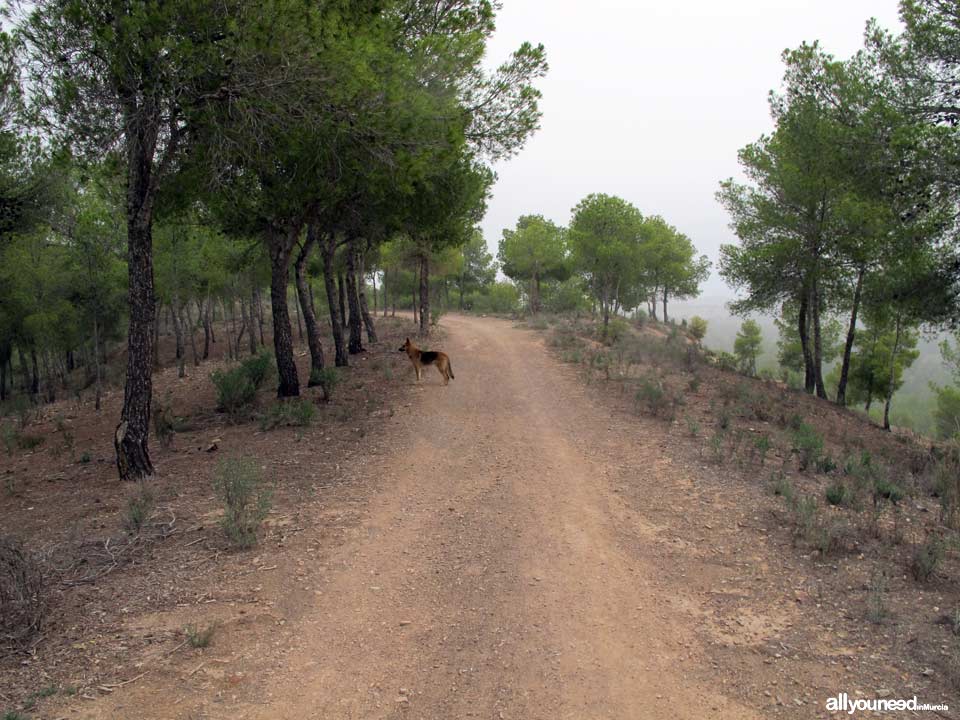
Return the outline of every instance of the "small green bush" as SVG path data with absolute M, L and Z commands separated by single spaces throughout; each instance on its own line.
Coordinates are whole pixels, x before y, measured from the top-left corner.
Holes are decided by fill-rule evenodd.
M 847 504 L 850 492 L 848 488 L 840 479 L 834 481 L 826 488 L 825 497 L 828 503 L 834 506 L 839 506 Z
M 150 487 L 142 481 L 129 493 L 123 513 L 123 527 L 132 535 L 139 535 L 151 515 L 154 505 L 154 496 Z
M 242 367 L 238 367 L 223 371 L 216 371 L 210 376 L 217 390 L 217 408 L 235 417 L 251 407 L 256 397 L 256 387 Z
M 913 577 L 920 582 L 927 582 L 934 574 L 942 563 L 945 552 L 943 541 L 938 537 L 930 537 L 923 543 L 915 547 L 911 557 L 910 568 Z
M 212 624 L 207 627 L 202 629 L 194 625 L 189 625 L 185 627 L 185 633 L 187 637 L 188 644 L 193 648 L 198 649 L 205 648 L 210 645 L 217 628 L 216 624 Z
M 793 437 L 793 451 L 797 454 L 799 471 L 804 472 L 814 466 L 821 455 L 823 448 L 823 439 L 810 424 L 802 422 L 795 431 Z
M 761 434 L 754 439 L 754 448 L 758 454 L 761 467 L 765 464 L 766 456 L 771 447 L 771 442 L 770 437 L 766 434 Z
M 332 399 L 333 393 L 340 380 L 340 375 L 336 368 L 332 367 L 325 367 L 310 374 L 310 386 L 320 386 L 324 402 L 328 402 Z
M 889 612 L 886 604 L 885 597 L 887 590 L 887 580 L 885 575 L 880 572 L 876 572 L 872 575 L 868 589 L 867 606 L 866 614 L 869 621 L 875 624 L 881 624 L 887 616 Z
M 45 441 L 45 437 L 38 435 L 32 435 L 24 433 L 19 433 L 16 440 L 18 447 L 23 450 L 32 450 L 42 445 Z
M 261 417 L 260 428 L 265 431 L 284 426 L 306 427 L 312 424 L 316 413 L 316 409 L 313 403 L 307 398 L 296 398 L 288 400 L 279 401 L 272 405 L 266 414 Z
M 903 489 L 898 485 L 892 481 L 884 473 L 878 473 L 874 479 L 874 489 L 873 487 L 874 502 L 878 505 L 884 501 L 888 501 L 895 505 L 904 498 L 905 494 Z
M 0 438 L 2 441 L 5 449 L 8 456 L 12 456 L 14 449 L 19 446 L 18 439 L 19 434 L 12 423 L 3 423 L 0 427 Z
M 268 352 L 263 352 L 241 362 L 240 367 L 253 386 L 254 390 L 259 390 L 271 375 L 275 365 L 273 355 Z
M 816 460 L 816 469 L 819 474 L 829 474 L 838 468 L 837 463 L 829 453 L 822 453 Z
M 165 448 L 171 447 L 176 433 L 171 401 L 163 402 L 155 400 L 153 406 L 153 420 L 155 436 L 161 446 Z
M 774 495 L 782 497 L 788 502 L 792 502 L 795 494 L 794 487 L 789 479 L 782 471 L 774 473 L 771 477 L 771 488 Z
M 224 515 L 220 522 L 225 533 L 234 545 L 240 548 L 248 548 L 256 543 L 256 534 L 271 505 L 270 491 L 264 487 L 260 471 L 256 464 L 250 459 L 237 457 L 223 459 L 218 465 L 214 479 L 214 490 L 224 506 Z

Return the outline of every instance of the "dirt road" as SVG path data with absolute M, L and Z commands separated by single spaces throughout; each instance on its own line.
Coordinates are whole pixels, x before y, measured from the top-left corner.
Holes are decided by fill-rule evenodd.
M 549 357 L 539 336 L 498 320 L 447 316 L 447 350 L 457 378 L 444 388 L 436 371 L 428 368 L 410 406 L 401 409 L 389 429 L 398 438 L 390 452 L 364 467 L 384 479 L 353 538 L 311 569 L 309 558 L 302 573 L 318 580 L 309 594 L 297 589 L 296 612 L 278 622 L 230 631 L 239 671 L 217 670 L 214 657 L 175 684 L 153 675 L 83 707 L 82 716 L 287 719 L 326 718 L 490 718 L 497 719 L 749 718 L 762 716 L 727 695 L 703 651 L 698 608 L 676 577 L 665 577 L 652 560 L 658 529 L 636 512 L 619 487 L 626 466 L 637 488 L 656 488 L 664 468 L 661 449 L 648 447 L 623 420 L 612 419 L 568 369 Z M 223 679 L 244 678 L 234 693 Z M 413 369 L 405 369 L 398 382 L 413 380 Z

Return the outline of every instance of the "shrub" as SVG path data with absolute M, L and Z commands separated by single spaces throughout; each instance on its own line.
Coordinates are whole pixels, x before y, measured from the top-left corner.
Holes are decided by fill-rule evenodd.
M 322 393 L 322 398 L 324 402 L 330 402 L 334 390 L 341 380 L 338 371 L 333 367 L 325 367 L 317 371 L 312 372 L 309 381 L 310 386 L 320 386 Z
M 709 441 L 709 446 L 711 453 L 711 461 L 718 465 L 723 463 L 724 459 L 724 450 L 723 446 L 726 435 L 725 431 L 721 428 L 717 428 Z
M 240 368 L 253 385 L 254 390 L 259 390 L 270 376 L 275 365 L 273 355 L 267 351 L 241 361 Z
M 793 451 L 797 454 L 799 471 L 806 472 L 810 467 L 815 465 L 822 452 L 823 446 L 823 438 L 809 424 L 801 422 L 800 427 L 795 430 L 793 438 Z
M 697 437 L 700 431 L 700 427 L 699 422 L 688 416 L 685 418 L 686 422 L 688 431 L 691 437 Z
M 154 506 L 154 496 L 152 491 L 146 483 L 138 482 L 136 488 L 130 492 L 123 513 L 123 526 L 131 535 L 139 535 L 142 529 L 149 519 Z
M 754 441 L 754 448 L 758 453 L 761 467 L 765 464 L 766 454 L 769 452 L 771 445 L 770 437 L 765 434 L 760 434 Z
M 21 647 L 25 645 L 40 631 L 45 612 L 43 574 L 40 565 L 18 540 L 7 537 L 0 537 L 0 644 Z
M 435 306 L 431 307 L 430 316 L 430 324 L 434 327 L 438 326 L 443 315 L 446 314 L 446 309 L 439 306 Z
M 258 468 L 252 460 L 239 458 L 225 458 L 218 465 L 214 479 L 214 490 L 224 506 L 224 515 L 220 522 L 222 528 L 233 544 L 240 548 L 248 548 L 256 543 L 256 534 L 270 507 L 270 494 L 267 488 L 263 487 L 262 477 Z
M 934 574 L 942 562 L 944 555 L 944 545 L 941 539 L 935 536 L 927 539 L 927 541 L 915 547 L 911 557 L 910 568 L 913 577 L 920 582 L 927 582 Z
M 0 427 L 0 439 L 1 437 L 5 449 L 8 456 L 12 455 L 14 450 L 18 445 L 18 436 L 19 434 L 12 423 L 3 423 Z
M 185 627 L 185 632 L 188 644 L 193 648 L 205 648 L 209 646 L 217 628 L 216 624 L 212 624 L 203 629 L 193 625 L 189 625 Z
M 18 447 L 23 450 L 32 450 L 40 446 L 45 442 L 45 437 L 38 435 L 32 435 L 24 433 L 19 433 L 16 439 Z
M 629 324 L 624 320 L 620 318 L 612 318 L 606 327 L 607 328 L 599 327 L 599 338 L 605 345 L 611 345 L 621 340 L 629 335 Z
M 250 408 L 254 401 L 256 394 L 256 387 L 241 366 L 225 371 L 216 371 L 210 376 L 217 390 L 217 406 L 219 410 L 235 416 Z
M 774 495 L 782 497 L 788 502 L 792 502 L 795 494 L 793 485 L 789 478 L 782 471 L 774 473 L 771 477 L 771 488 Z
M 272 405 L 266 414 L 261 417 L 260 426 L 262 430 L 270 430 L 283 426 L 305 427 L 311 425 L 316 413 L 315 407 L 309 399 L 303 398 L 295 398 L 283 401 L 279 401 Z
M 874 478 L 874 485 L 873 492 L 875 505 L 879 505 L 886 500 L 895 505 L 905 496 L 903 489 L 898 485 L 892 481 L 884 473 L 878 473 Z
M 834 506 L 840 506 L 846 504 L 849 500 L 849 490 L 845 484 L 839 480 L 835 480 L 826 488 L 825 497 L 828 503 Z
M 837 469 L 837 464 L 829 453 L 825 453 L 816 458 L 816 469 L 818 473 L 827 474 Z
M 155 437 L 163 448 L 167 448 L 171 447 L 176 433 L 175 426 L 175 421 L 172 411 L 172 403 L 155 400 L 153 406 L 153 420 Z
M 886 576 L 880 572 L 876 572 L 872 575 L 868 589 L 867 606 L 866 614 L 869 621 L 875 624 L 881 624 L 888 614 L 885 598 L 887 590 L 887 583 Z

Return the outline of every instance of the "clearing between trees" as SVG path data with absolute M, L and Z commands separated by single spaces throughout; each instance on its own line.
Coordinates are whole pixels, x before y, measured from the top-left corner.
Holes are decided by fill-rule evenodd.
M 867 619 L 870 570 L 877 562 L 867 540 L 845 551 L 820 550 L 790 530 L 782 499 L 767 491 L 765 471 L 734 459 L 714 464 L 682 423 L 635 412 L 616 383 L 557 361 L 538 334 L 494 318 L 446 316 L 444 349 L 457 367 L 457 378 L 446 389 L 435 372 L 414 386 L 412 369 L 393 341 L 407 326 L 397 322 L 346 384 L 378 380 L 393 387 L 383 408 L 354 409 L 355 443 L 328 462 L 326 424 L 252 435 L 250 427 L 224 428 L 217 451 L 181 446 L 158 461 L 157 493 L 172 507 L 211 470 L 210 455 L 254 448 L 281 494 L 256 550 L 227 551 L 212 510 L 198 529 L 154 541 L 145 557 L 73 592 L 77 612 L 71 645 L 42 646 L 20 669 L 4 666 L 4 702 L 23 697 L 30 680 L 36 717 L 123 718 L 588 718 L 822 718 L 826 699 L 843 692 L 951 703 L 947 650 L 957 648 L 950 627 L 935 620 L 957 607 L 956 558 L 949 555 L 928 586 L 891 572 L 882 600 L 889 615 L 875 624 Z M 683 412 L 693 415 L 734 375 L 697 365 L 703 385 L 688 393 Z M 50 512 L 38 506 L 46 481 L 33 478 L 3 523 Z M 827 408 L 870 442 L 896 442 L 848 412 Z M 787 467 L 794 457 L 773 444 L 763 467 Z M 793 412 L 817 401 L 784 390 L 783 410 Z M 904 523 L 922 515 L 931 500 L 911 496 Z M 175 397 L 196 391 L 182 382 Z M 199 562 L 185 553 L 203 547 Z

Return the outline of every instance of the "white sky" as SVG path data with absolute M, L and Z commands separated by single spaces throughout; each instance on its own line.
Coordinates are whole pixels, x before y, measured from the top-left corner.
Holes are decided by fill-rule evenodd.
M 487 58 L 497 64 L 524 40 L 544 43 L 551 71 L 541 82 L 543 125 L 517 157 L 496 166 L 498 177 L 482 228 L 494 256 L 503 228 L 513 227 L 521 214 L 541 214 L 566 226 L 574 206 L 591 191 L 618 195 L 635 204 L 645 214 L 659 214 L 684 233 L 716 264 L 704 291 L 705 297 L 730 294 L 715 270 L 720 243 L 734 242 L 725 214 L 714 198 L 720 180 L 739 175 L 736 151 L 772 128 L 767 105 L 768 90 L 778 87 L 782 76 L 781 51 L 805 41 L 820 40 L 824 49 L 841 59 L 860 49 L 866 20 L 875 16 L 884 28 L 900 30 L 896 0 L 642 0 L 638 2 L 555 0 L 505 0 Z

